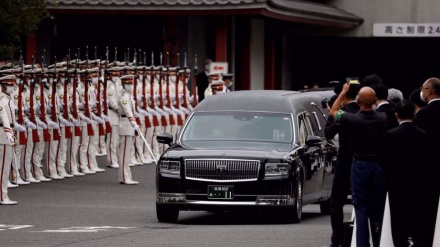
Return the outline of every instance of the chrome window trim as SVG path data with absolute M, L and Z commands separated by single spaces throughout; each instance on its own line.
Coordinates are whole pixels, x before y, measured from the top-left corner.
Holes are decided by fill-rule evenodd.
M 323 129 L 321 127 L 321 126 L 320 122 L 317 116 L 317 113 L 314 111 L 312 112 L 314 116 L 318 126 L 319 130 Z

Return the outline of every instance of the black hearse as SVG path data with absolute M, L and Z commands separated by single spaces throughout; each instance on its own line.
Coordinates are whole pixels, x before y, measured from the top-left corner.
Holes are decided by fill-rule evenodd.
M 325 120 L 321 102 L 324 97 L 318 94 L 287 91 L 234 91 L 233 92 L 209 97 L 200 103 L 186 121 L 175 142 L 170 134 L 165 133 L 158 136 L 157 141 L 171 145 L 160 158 L 156 172 L 156 207 L 157 217 L 160 222 L 173 222 L 177 221 L 180 210 L 236 210 L 254 208 L 263 209 L 273 209 L 291 222 L 300 222 L 303 204 L 320 203 L 322 213 L 328 213 L 328 201 L 331 191 L 331 185 L 336 147 L 324 139 Z

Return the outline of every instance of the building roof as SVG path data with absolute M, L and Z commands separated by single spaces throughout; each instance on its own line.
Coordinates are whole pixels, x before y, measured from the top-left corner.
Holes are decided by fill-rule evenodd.
M 222 14 L 236 15 L 245 14 L 255 14 L 277 19 L 281 19 L 289 21 L 341 27 L 352 28 L 362 23 L 363 19 L 345 11 L 327 4 L 295 0 L 48 0 L 48 11 L 55 13 L 57 12 L 62 13 L 78 11 L 82 13 L 89 11 L 94 13 L 99 12 L 135 12 L 146 13 L 153 12 L 157 15 L 165 14 L 165 12 L 179 14 L 207 15 Z

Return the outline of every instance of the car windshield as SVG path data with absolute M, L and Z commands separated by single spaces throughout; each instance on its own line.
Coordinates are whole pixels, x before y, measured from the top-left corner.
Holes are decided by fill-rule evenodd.
M 182 134 L 181 143 L 187 147 L 207 149 L 237 149 L 260 150 L 288 150 L 293 144 L 292 123 L 291 114 L 259 112 L 197 112 L 192 116 Z

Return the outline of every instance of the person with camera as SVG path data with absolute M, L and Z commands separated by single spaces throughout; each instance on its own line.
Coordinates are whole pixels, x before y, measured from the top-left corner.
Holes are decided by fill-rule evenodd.
M 357 231 L 356 232 L 356 242 L 358 247 L 370 246 L 369 237 L 369 220 L 373 227 L 374 233 L 379 238 L 373 238 L 373 245 L 378 247 L 379 243 L 385 202 L 385 188 L 383 171 L 380 162 L 380 148 L 379 144 L 386 130 L 386 114 L 375 111 L 373 107 L 377 100 L 376 95 L 373 89 L 369 87 L 364 87 L 360 89 L 357 101 L 361 110 L 356 113 L 351 113 L 341 110 L 341 103 L 346 96 L 350 88 L 350 83 L 343 84 L 342 91 L 334 103 L 330 112 L 330 116 L 334 118 L 334 123 L 346 132 L 350 139 L 350 145 L 353 156 L 351 172 L 351 180 L 352 200 L 355 211 Z M 374 211 L 374 215 L 370 214 Z
M 346 203 L 347 197 L 350 193 L 350 180 L 351 174 L 352 152 L 350 146 L 350 137 L 347 132 L 340 128 L 340 126 L 335 124 L 333 117 L 328 117 L 325 129 L 325 135 L 327 139 L 333 139 L 337 133 L 339 136 L 339 147 L 338 154 L 333 181 L 332 190 L 330 200 L 330 215 L 332 230 L 331 247 L 341 246 L 344 240 L 343 208 Z M 350 113 L 357 113 L 360 109 L 356 101 L 357 95 L 360 89 L 360 84 L 358 83 L 351 84 L 349 89 L 342 99 L 341 105 L 341 110 Z

